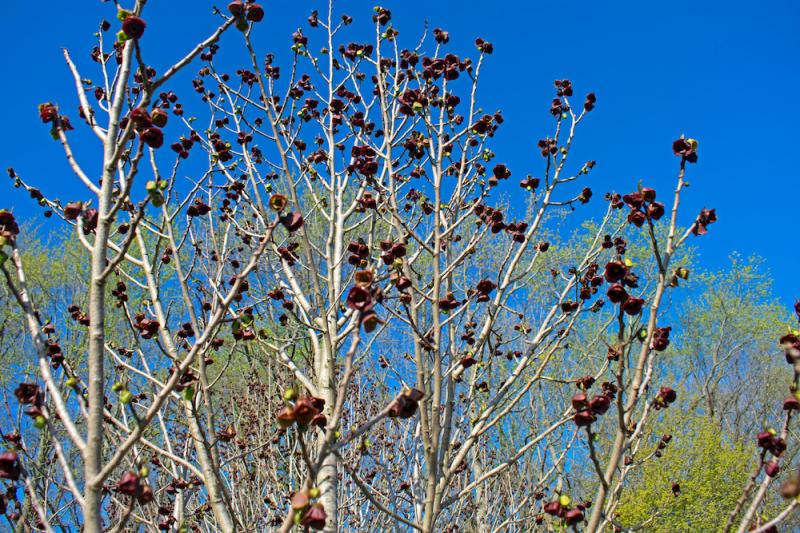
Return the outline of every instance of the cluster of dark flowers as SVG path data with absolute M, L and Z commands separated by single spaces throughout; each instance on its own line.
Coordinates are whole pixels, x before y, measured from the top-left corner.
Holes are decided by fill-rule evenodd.
M 131 471 L 124 473 L 114 487 L 114 489 L 117 493 L 122 494 L 135 498 L 142 506 L 153 501 L 155 496 L 152 487 L 148 484 L 143 482 L 140 474 L 147 471 L 144 467 L 140 473 L 136 473 Z
M 573 506 L 572 498 L 565 494 L 561 494 L 559 497 L 546 503 L 543 507 L 544 512 L 552 516 L 557 517 L 562 519 L 567 527 L 573 527 L 580 523 L 584 520 L 584 512 L 591 507 L 591 501 L 585 501 L 577 503 Z M 540 514 L 535 518 L 536 524 L 542 524 L 544 520 L 544 516 Z
M 577 385 L 580 390 L 572 398 L 572 406 L 576 412 L 573 418 L 574 423 L 579 427 L 589 426 L 596 421 L 598 416 L 605 414 L 616 397 L 617 387 L 613 383 L 605 382 L 602 385 L 602 392 L 589 399 L 587 392 L 596 381 L 592 376 L 587 376 L 578 380 Z
M 246 3 L 239 0 L 235 0 L 228 4 L 228 12 L 235 18 L 235 26 L 241 31 L 246 31 L 249 27 L 250 22 L 256 23 L 262 21 L 265 15 L 263 7 L 259 4 L 249 1 Z
M 297 523 L 305 528 L 310 528 L 316 530 L 324 529 L 327 515 L 321 502 L 317 502 L 312 504 L 312 500 L 318 498 L 321 494 L 320 490 L 313 486 L 311 489 L 299 491 L 292 494 L 290 501 L 291 508 L 297 518 Z
M 311 396 L 302 396 L 298 397 L 296 392 L 292 389 L 288 389 L 283 397 L 287 403 L 278 413 L 276 417 L 277 422 L 280 427 L 286 429 L 296 424 L 301 428 L 306 428 L 310 426 L 316 426 L 322 428 L 327 424 L 327 420 L 322 411 L 325 405 L 325 400 L 323 399 Z
M 624 195 L 622 199 L 630 209 L 628 216 L 628 222 L 640 228 L 647 220 L 657 221 L 664 215 L 665 211 L 664 204 L 656 201 L 656 192 L 654 189 L 645 187 L 638 191 Z
M 359 312 L 359 316 L 360 324 L 367 333 L 374 331 L 382 322 L 374 308 L 383 301 L 383 293 L 380 287 L 372 284 L 375 280 L 375 273 L 371 270 L 362 270 L 355 273 L 355 284 L 349 291 L 346 298 L 346 304 L 348 308 Z

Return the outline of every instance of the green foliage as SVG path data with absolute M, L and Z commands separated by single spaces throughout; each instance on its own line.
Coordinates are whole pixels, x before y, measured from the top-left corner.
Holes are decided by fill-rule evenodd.
M 688 417 L 676 409 L 661 421 L 655 434 L 673 432 L 674 437 L 661 458 L 651 458 L 640 467 L 634 468 L 629 475 L 627 487 L 618 510 L 618 521 L 628 528 L 646 524 L 643 530 L 654 533 L 705 532 L 722 531 L 729 512 L 734 508 L 752 467 L 754 452 L 751 440 L 728 438 L 715 422 L 700 416 Z M 672 483 L 680 483 L 680 494 L 676 497 L 672 491 Z

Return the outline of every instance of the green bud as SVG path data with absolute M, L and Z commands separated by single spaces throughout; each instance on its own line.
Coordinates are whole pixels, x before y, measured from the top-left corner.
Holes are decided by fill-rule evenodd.
M 34 425 L 37 429 L 41 430 L 45 428 L 47 424 L 47 422 L 44 416 L 40 415 L 34 419 Z
M 284 400 L 287 401 L 293 401 L 298 398 L 298 394 L 296 390 L 292 388 L 288 388 L 284 393 Z
M 189 402 L 193 400 L 194 394 L 194 390 L 192 386 L 188 386 L 182 391 L 182 395 L 185 401 Z
M 133 394 L 128 390 L 124 390 L 120 392 L 119 398 L 121 403 L 126 405 L 130 404 L 133 400 Z
M 70 388 L 74 388 L 78 385 L 78 381 L 76 377 L 72 376 L 74 377 L 67 378 L 69 379 L 66 382 L 66 386 Z

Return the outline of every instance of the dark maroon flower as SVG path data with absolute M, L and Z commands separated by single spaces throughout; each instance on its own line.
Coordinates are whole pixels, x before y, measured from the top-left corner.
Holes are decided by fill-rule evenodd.
M 569 526 L 572 526 L 579 523 L 584 520 L 584 516 L 582 511 L 578 508 L 574 508 L 566 512 L 564 519 L 565 519 L 565 523 Z
M 702 209 L 695 222 L 692 228 L 692 233 L 696 236 L 707 234 L 707 226 L 717 221 L 715 209 L 706 209 Z
M 254 4 L 248 4 L 246 10 L 246 19 L 253 22 L 259 22 L 263 20 L 264 16 L 264 11 L 263 7 L 259 4 L 252 3 Z
M 573 419 L 577 427 L 584 427 L 589 425 L 593 423 L 596 419 L 595 415 L 591 411 L 587 410 L 583 410 L 578 412 L 574 415 Z
M 571 402 L 574 409 L 578 411 L 586 409 L 587 405 L 588 405 L 587 396 L 584 392 L 577 392 L 572 398 Z
M 786 397 L 783 404 L 783 410 L 800 410 L 800 401 L 795 395 L 791 395 Z
M 486 54 L 493 54 L 493 44 L 486 41 L 481 38 L 477 38 L 475 41 L 475 44 L 479 51 Z
M 42 402 L 42 391 L 39 385 L 30 383 L 22 383 L 15 389 L 14 394 L 20 403 L 24 405 L 28 405 L 41 406 Z
M 611 398 L 604 394 L 593 397 L 589 403 L 589 407 L 592 412 L 598 415 L 602 415 L 606 413 L 610 406 L 611 402 Z
M 375 13 L 372 18 L 373 22 L 379 23 L 382 26 L 386 25 L 391 19 L 391 11 L 382 7 L 375 7 Z
M 697 156 L 696 152 L 697 146 L 697 141 L 693 139 L 689 139 L 679 138 L 673 142 L 672 148 L 675 155 L 683 157 L 688 161 L 692 163 L 697 162 Z
M 211 207 L 204 203 L 201 198 L 196 198 L 194 203 L 187 208 L 187 215 L 191 217 L 198 216 L 205 216 L 211 211 Z
M 40 119 L 41 119 L 43 123 L 48 123 L 53 122 L 57 119 L 58 115 L 57 108 L 53 104 L 48 102 L 49 103 L 40 104 L 38 107 Z
M 779 464 L 775 461 L 768 461 L 765 466 L 765 473 L 770 477 L 775 477 L 780 471 Z
M 774 439 L 774 435 L 767 431 L 763 431 L 758 433 L 756 437 L 758 446 L 762 448 L 770 448 Z
M 66 205 L 63 210 L 65 219 L 75 221 L 80 214 L 83 208 L 82 202 L 71 202 Z
M 654 202 L 647 206 L 647 216 L 653 220 L 659 220 L 663 216 L 665 212 L 665 208 L 663 204 L 659 202 Z
M 138 494 L 140 487 L 140 477 L 133 472 L 130 471 L 125 473 L 116 485 L 116 490 L 121 493 L 132 496 Z
M 627 194 L 622 197 L 622 200 L 632 209 L 638 209 L 642 207 L 644 203 L 644 195 L 640 192 L 632 192 L 634 193 Z
M 394 418 L 400 418 L 405 419 L 409 418 L 415 414 L 417 410 L 419 401 L 424 397 L 424 392 L 413 388 L 408 391 L 401 394 L 392 401 L 389 407 L 388 416 Z
M 17 453 L 9 451 L 0 454 L 0 479 L 8 479 L 14 481 L 18 480 L 21 474 L 21 465 L 20 465 Z
M 629 297 L 624 287 L 620 283 L 615 283 L 608 288 L 607 294 L 608 298 L 612 303 L 617 304 L 624 301 Z
M 646 219 L 646 215 L 642 211 L 636 210 L 632 210 L 629 214 L 627 218 L 628 222 L 638 227 L 642 227 Z
M 140 138 L 143 143 L 150 147 L 155 149 L 159 148 L 163 145 L 164 139 L 163 133 L 161 129 L 156 127 L 151 127 L 146 129 L 140 134 Z
M 653 337 L 652 346 L 654 350 L 659 351 L 663 351 L 668 347 L 669 343 L 669 335 L 672 327 L 665 327 L 663 328 L 657 328 L 654 333 Z
M 470 356 L 466 356 L 459 361 L 460 363 L 465 369 L 470 367 L 477 363 L 477 361 L 474 357 Z
M 322 530 L 325 526 L 327 515 L 322 504 L 320 503 L 316 503 L 304 514 L 300 522 L 302 526 L 317 530 Z
M 673 483 L 671 488 L 673 495 L 677 496 L 680 494 L 681 490 L 680 485 L 677 483 Z
M 244 12 L 244 6 L 243 2 L 239 0 L 236 0 L 228 4 L 228 10 L 230 14 L 236 17 L 241 16 Z
M 285 215 L 280 218 L 281 224 L 291 233 L 292 233 L 300 229 L 304 224 L 304 219 L 300 213 L 292 212 Z
M 544 505 L 544 511 L 548 514 L 555 516 L 564 516 L 565 510 L 558 499 L 549 502 Z
M 370 291 L 363 287 L 355 286 L 350 289 L 346 299 L 346 303 L 349 308 L 363 312 L 369 309 L 372 305 L 372 297 Z
M 308 426 L 317 414 L 321 413 L 322 407 L 319 402 L 319 399 L 309 396 L 303 396 L 296 401 L 293 411 L 293 417 L 296 422 L 302 426 Z
M 664 402 L 669 403 L 673 403 L 677 399 L 677 395 L 675 391 L 669 387 L 661 387 L 659 391 L 658 396 L 663 399 Z
M 606 264 L 604 272 L 604 276 L 607 282 L 612 283 L 616 283 L 624 278 L 628 271 L 627 266 L 623 262 L 619 261 L 612 261 Z
M 131 39 L 137 39 L 141 38 L 146 28 L 146 24 L 144 20 L 135 16 L 129 16 L 123 21 L 122 28 L 123 32 Z
M 153 125 L 162 128 L 167 124 L 168 120 L 168 116 L 167 112 L 160 108 L 156 108 L 151 112 L 150 117 Z
M 374 310 L 369 310 L 363 314 L 360 321 L 361 326 L 364 328 L 365 332 L 370 333 L 376 329 L 383 322 Z
M 535 190 L 538 186 L 540 182 L 539 178 L 533 178 L 529 176 L 528 177 L 520 181 L 519 186 L 530 191 Z
M 150 114 L 148 110 L 144 107 L 137 107 L 131 111 L 129 119 L 132 124 L 136 130 L 141 131 L 151 126 L 152 124 L 152 119 Z
M 498 286 L 490 280 L 482 280 L 476 285 L 476 290 L 480 293 L 484 294 L 488 294 L 494 290 Z
M 794 308 L 794 309 L 799 321 L 800 321 L 800 300 L 799 300 L 795 303 Z
M 629 315 L 635 315 L 640 313 L 645 303 L 643 299 L 632 297 L 629 296 L 622 305 L 623 311 Z
M 593 110 L 595 106 L 596 102 L 596 97 L 595 93 L 589 93 L 586 95 L 586 99 L 584 105 L 584 109 L 588 112 Z
M 497 164 L 493 170 L 493 175 L 498 179 L 507 179 L 512 175 L 510 171 L 505 164 Z
M 445 44 L 449 42 L 449 32 L 445 31 L 440 28 L 434 28 L 433 33 L 434 37 L 437 43 L 441 44 Z

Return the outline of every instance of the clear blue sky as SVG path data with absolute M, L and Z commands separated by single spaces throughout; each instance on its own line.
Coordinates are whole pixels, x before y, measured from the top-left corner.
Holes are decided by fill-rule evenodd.
M 599 161 L 590 183 L 597 194 L 609 189 L 632 189 L 640 178 L 666 195 L 673 182 L 678 160 L 671 154 L 671 141 L 682 133 L 700 140 L 700 162 L 692 168 L 682 220 L 687 225 L 701 207 L 716 207 L 720 219 L 698 243 L 704 266 L 725 266 L 729 252 L 756 253 L 766 258 L 784 302 L 800 297 L 800 225 L 797 130 L 800 119 L 800 4 L 795 0 L 662 2 L 650 1 L 474 1 L 402 2 L 387 0 L 380 4 L 390 9 L 402 43 L 415 43 L 427 18 L 431 27 L 441 26 L 450 32 L 452 50 L 458 54 L 473 53 L 472 41 L 479 35 L 496 46 L 487 66 L 480 95 L 486 110 L 502 109 L 507 120 L 492 148 L 518 175 L 539 170 L 535 142 L 548 133 L 551 120 L 547 112 L 554 78 L 571 78 L 578 94 L 595 91 L 599 105 L 577 140 L 577 158 Z M 58 101 L 78 125 L 72 81 L 61 57 L 61 47 L 68 47 L 84 69 L 84 77 L 95 77 L 88 56 L 97 24 L 103 17 L 113 21 L 114 6 L 95 0 L 45 2 L 35 10 L 29 2 L 3 2 L 0 63 L 6 80 L 2 87 L 4 126 L 0 132 L 0 165 L 13 167 L 45 192 L 67 200 L 76 183 L 60 151 L 38 119 L 36 105 L 46 100 Z M 157 48 L 169 59 L 178 57 L 216 25 L 210 6 L 227 3 L 204 0 L 149 0 L 147 10 L 146 50 Z M 321 1 L 264 1 L 267 15 L 257 33 L 262 50 L 288 54 L 288 35 L 299 26 L 307 29 L 305 19 L 312 8 L 326 9 Z M 375 2 L 341 1 L 337 8 L 355 17 L 355 35 L 371 30 L 370 11 Z M 37 212 L 23 195 L 2 185 L 3 204 L 24 215 Z M 193 96 L 186 78 L 171 86 L 187 100 Z M 79 154 L 90 146 L 77 146 Z

